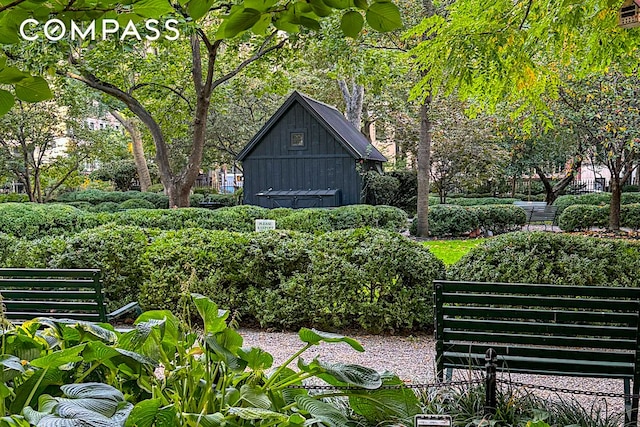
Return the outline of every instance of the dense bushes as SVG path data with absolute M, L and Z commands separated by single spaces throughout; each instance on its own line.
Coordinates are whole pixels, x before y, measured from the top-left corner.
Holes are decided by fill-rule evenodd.
M 423 246 L 394 232 L 376 229 L 341 230 L 320 235 L 278 230 L 260 233 L 241 233 L 193 229 L 159 231 L 127 226 L 106 225 L 69 236 L 53 236 L 40 239 L 20 239 L 0 234 L 0 260 L 5 267 L 74 268 L 99 268 L 103 271 L 105 288 L 110 310 L 133 300 L 139 300 L 145 308 L 157 308 L 175 310 L 182 295 L 198 292 L 235 311 L 245 322 L 254 322 L 266 327 L 293 329 L 306 326 L 328 329 L 357 328 L 373 332 L 427 329 L 432 323 L 432 279 L 444 277 L 444 265 Z
M 470 206 L 493 205 L 502 205 L 511 204 L 520 199 L 513 198 L 504 198 L 492 197 L 470 198 L 465 198 L 462 197 L 458 198 L 448 198 L 446 203 L 451 205 L 466 206 Z
M 406 228 L 407 216 L 401 209 L 385 206 L 354 205 L 330 209 L 305 209 L 299 210 L 281 209 L 271 210 L 257 206 L 245 205 L 211 210 L 199 208 L 171 209 L 125 209 L 143 205 L 149 207 L 149 202 L 142 199 L 131 199 L 122 203 L 110 202 L 103 202 L 93 207 L 97 212 L 89 212 L 64 204 L 39 205 L 35 204 L 18 204 L 14 203 L 0 204 L 0 232 L 20 237 L 25 236 L 36 237 L 71 233 L 109 223 L 164 229 L 200 228 L 244 232 L 249 232 L 255 230 L 255 219 L 276 219 L 278 228 L 312 232 L 325 232 L 333 230 L 370 226 L 399 231 Z M 78 204 L 89 203 L 76 201 L 71 203 Z
M 4 203 L 0 205 L 0 232 L 6 233 L 18 237 L 33 237 L 44 236 L 52 234 L 60 234 L 66 231 L 78 231 L 85 227 L 83 220 L 85 213 L 81 210 L 74 207 L 62 204 L 11 203 Z
M 554 205 L 558 207 L 558 214 L 560 215 L 568 206 L 575 205 L 591 205 L 600 206 L 609 204 L 611 199 L 611 193 L 590 193 L 592 194 L 576 195 L 567 195 L 558 197 L 554 203 Z M 621 205 L 640 203 L 640 193 L 623 193 L 621 196 Z
M 561 229 L 565 231 L 577 231 L 588 230 L 593 227 L 607 227 L 609 220 L 610 207 L 607 205 L 596 206 L 592 205 L 571 205 L 566 208 L 559 217 L 558 224 Z M 621 205 L 620 220 L 620 226 L 630 228 L 634 230 L 640 229 L 640 203 Z
M 621 240 L 592 238 L 588 237 L 539 232 L 520 232 L 507 234 L 488 241 L 484 244 L 473 249 L 449 269 L 448 278 L 454 280 L 492 281 L 515 283 L 539 283 L 616 286 L 637 286 L 637 272 L 640 268 L 640 244 Z
M 120 192 L 116 191 L 112 192 L 97 190 L 85 190 L 74 192 L 64 193 L 57 197 L 57 201 L 65 203 L 70 202 L 87 202 L 94 206 L 106 202 L 110 202 L 119 204 L 130 199 L 142 199 L 152 203 L 155 208 L 169 208 L 168 197 L 162 194 L 147 192 L 132 191 Z
M 565 208 L 558 218 L 558 224 L 559 228 L 565 231 L 579 231 L 588 230 L 592 227 L 604 227 L 608 224 L 609 210 L 609 206 L 607 205 L 602 206 L 588 205 L 570 205 Z
M 29 202 L 29 197 L 25 194 L 11 193 L 7 193 L 9 194 L 0 194 L 0 203 L 7 203 L 11 202 L 22 203 Z
M 526 215 L 523 209 L 513 205 L 496 205 L 489 204 L 476 206 L 436 205 L 429 209 L 429 230 L 431 235 L 439 237 L 450 236 L 462 236 L 478 229 L 490 234 L 498 234 L 518 230 L 526 221 Z M 410 229 L 412 234 L 416 235 L 416 220 Z

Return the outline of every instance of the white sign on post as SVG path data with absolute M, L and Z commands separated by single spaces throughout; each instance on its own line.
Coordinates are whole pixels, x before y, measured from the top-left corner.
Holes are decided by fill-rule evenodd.
M 447 415 L 431 415 L 419 414 L 414 417 L 414 427 L 426 427 L 433 426 L 452 427 L 452 421 L 451 416 Z
M 276 221 L 274 220 L 262 219 L 256 219 L 255 222 L 255 231 L 259 232 L 264 231 L 271 230 L 275 230 L 276 228 Z

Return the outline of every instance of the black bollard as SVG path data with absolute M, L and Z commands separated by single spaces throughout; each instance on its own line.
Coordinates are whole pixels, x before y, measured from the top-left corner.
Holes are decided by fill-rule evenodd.
M 496 371 L 497 367 L 496 363 L 497 359 L 497 353 L 493 348 L 489 348 L 485 354 L 485 362 L 486 374 L 485 378 L 486 394 L 484 413 L 486 415 L 494 415 L 496 412 Z

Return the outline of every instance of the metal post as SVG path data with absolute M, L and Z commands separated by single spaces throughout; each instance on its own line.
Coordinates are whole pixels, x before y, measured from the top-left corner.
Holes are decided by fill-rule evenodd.
M 486 415 L 492 415 L 496 413 L 496 385 L 497 353 L 493 348 L 489 348 L 485 354 L 485 362 L 486 374 L 485 378 L 486 394 L 484 413 Z

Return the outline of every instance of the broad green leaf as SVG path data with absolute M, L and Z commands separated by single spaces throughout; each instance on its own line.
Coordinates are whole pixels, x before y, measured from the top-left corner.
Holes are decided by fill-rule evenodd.
M 162 407 L 162 399 L 150 399 L 138 403 L 133 407 L 125 424 L 125 427 L 172 427 L 176 425 L 176 417 L 177 413 L 173 405 Z M 206 425 L 202 424 L 203 427 Z
M 273 364 L 273 356 L 269 353 L 259 348 L 254 347 L 250 348 L 242 348 L 238 350 L 238 356 L 247 362 L 247 366 L 252 370 L 257 371 L 263 371 L 269 369 Z
M 355 412 L 363 416 L 369 420 L 390 419 L 401 419 L 410 424 L 412 417 L 421 412 L 420 404 L 413 390 L 406 388 L 400 388 L 396 389 L 381 389 L 370 391 L 354 392 L 349 397 L 349 401 L 352 408 Z M 384 386 L 396 386 L 401 385 L 404 383 L 394 374 L 386 372 L 381 375 Z
M 318 376 L 333 385 L 351 385 L 368 389 L 378 389 L 382 384 L 382 380 L 379 373 L 372 369 L 360 365 L 337 363 L 329 363 L 317 360 L 313 360 L 309 365 L 304 365 L 304 362 L 297 364 L 300 368 L 308 372 L 318 372 Z M 336 384 L 335 380 L 339 381 Z
M 267 409 L 271 406 L 271 402 L 269 398 L 265 392 L 257 387 L 248 384 L 244 384 L 240 389 L 240 399 L 243 400 L 253 407 Z
M 70 348 L 53 352 L 44 356 L 31 361 L 31 365 L 40 368 L 56 368 L 67 364 L 81 361 L 82 357 L 78 355 L 85 349 L 86 344 L 81 344 Z
M 266 409 L 261 408 L 241 407 L 232 407 L 228 409 L 230 414 L 236 415 L 243 419 L 248 420 L 271 420 L 284 422 L 289 418 L 287 415 Z
M 354 0 L 354 5 L 358 8 L 366 11 L 368 9 L 368 5 L 367 0 Z
M 234 355 L 231 351 L 218 342 L 217 338 L 213 336 L 209 336 L 205 338 L 205 343 L 208 349 L 212 350 L 220 359 L 222 361 L 231 369 L 238 372 L 243 372 L 247 365 L 247 362 Z
M 247 8 L 253 9 L 257 10 L 261 12 L 266 12 L 270 8 L 277 4 L 277 0 L 245 0 L 244 5 Z
M 278 29 L 282 31 L 284 31 L 288 33 L 295 33 L 299 31 L 299 26 L 295 24 L 293 24 L 289 18 L 285 17 L 284 17 L 274 21 L 274 26 Z
M 182 415 L 187 421 L 189 426 L 210 427 L 218 427 L 225 423 L 226 423 L 224 415 L 219 412 L 215 412 L 217 413 L 202 415 L 204 414 L 184 413 Z
M 348 11 L 343 14 L 340 26 L 344 34 L 349 37 L 353 38 L 357 38 L 361 31 L 364 23 L 364 19 L 360 12 L 354 11 Z
M 351 347 L 357 351 L 362 352 L 365 350 L 360 343 L 354 339 L 342 335 L 319 331 L 314 329 L 301 328 L 299 332 L 299 337 L 302 341 L 310 344 L 317 345 L 321 342 L 334 343 L 344 342 L 351 346 Z
M 308 413 L 313 417 L 330 427 L 342 427 L 349 424 L 347 418 L 334 406 L 316 399 L 307 395 L 296 396 L 296 403 L 298 404 L 299 408 Z
M 251 28 L 255 24 L 258 22 L 261 16 L 261 12 L 254 9 L 246 8 L 234 13 L 226 18 L 225 27 L 225 37 L 230 38 L 234 37 L 240 33 Z
M 13 94 L 3 89 L 0 89 L 0 115 L 3 115 L 10 111 L 13 106 L 15 102 Z
M 318 31 L 320 30 L 320 26 L 319 22 L 313 19 L 309 18 L 305 16 L 300 16 L 299 19 L 300 24 L 308 28 L 313 30 Z
M 197 20 L 201 18 L 206 15 L 213 4 L 215 0 L 190 0 L 187 5 L 187 11 L 189 15 L 193 20 Z
M 403 27 L 401 16 L 398 7 L 394 4 L 390 2 L 385 2 L 383 3 L 374 3 L 369 6 L 366 13 L 366 19 L 369 25 L 376 31 L 385 32 L 392 31 Z
M 224 310 L 219 310 L 217 305 L 208 298 L 200 294 L 196 294 L 192 294 L 192 298 L 200 315 L 203 320 L 205 329 L 205 333 L 215 334 L 222 331 L 227 327 L 226 322 L 228 315 L 228 311 Z
M 0 83 L 7 84 L 12 84 L 17 83 L 26 78 L 30 77 L 29 74 L 22 71 L 15 67 L 5 67 L 0 70 Z
M 332 14 L 332 9 L 325 4 L 323 0 L 310 0 L 310 5 L 314 13 L 320 17 L 326 17 Z
M 46 81 L 42 77 L 34 76 L 22 80 L 18 83 L 15 84 L 15 91 L 16 97 L 23 101 L 32 102 L 37 102 L 52 98 L 53 95 Z
M 335 9 L 346 9 L 350 7 L 351 7 L 351 1 L 349 0 L 324 0 L 324 3 L 328 6 Z
M 70 398 L 76 399 L 89 397 L 117 401 L 124 401 L 124 396 L 120 391 L 109 385 L 101 383 L 82 383 L 80 384 L 69 384 L 61 386 L 63 393 Z
M 165 0 L 142 0 L 134 3 L 133 6 L 133 12 L 145 18 L 156 18 L 170 13 L 174 11 L 173 7 L 170 5 L 169 1 Z

